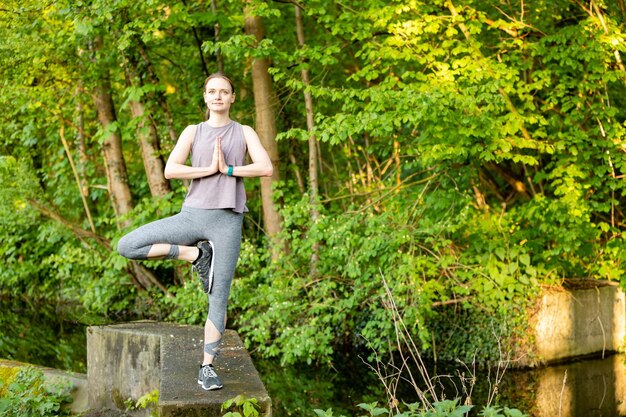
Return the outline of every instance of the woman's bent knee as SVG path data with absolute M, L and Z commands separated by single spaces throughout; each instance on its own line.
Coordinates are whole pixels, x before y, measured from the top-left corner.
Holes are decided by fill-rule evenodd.
M 128 240 L 128 235 L 124 235 L 118 242 L 117 246 L 117 250 L 120 255 L 129 259 L 141 259 L 139 252 L 132 243 L 130 238 Z

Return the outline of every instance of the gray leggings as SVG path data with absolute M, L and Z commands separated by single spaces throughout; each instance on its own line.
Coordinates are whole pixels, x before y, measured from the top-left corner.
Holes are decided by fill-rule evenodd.
M 240 251 L 243 214 L 237 213 L 229 209 L 202 209 L 183 207 L 179 214 L 150 223 L 140 227 L 122 237 L 118 242 L 117 249 L 120 254 L 126 258 L 141 260 L 147 259 L 148 252 L 153 244 L 164 243 L 172 245 L 168 258 L 176 258 L 178 254 L 178 245 L 193 246 L 199 241 L 208 240 L 214 244 L 214 276 L 213 287 L 209 297 L 208 318 L 220 333 L 224 333 L 228 298 L 233 277 Z

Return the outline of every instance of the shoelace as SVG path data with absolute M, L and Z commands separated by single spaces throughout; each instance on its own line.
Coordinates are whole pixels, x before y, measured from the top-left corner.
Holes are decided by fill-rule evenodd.
M 217 377 L 217 375 L 213 369 L 210 366 L 206 365 L 208 366 L 203 366 L 203 370 L 202 370 L 204 378 L 205 377 Z

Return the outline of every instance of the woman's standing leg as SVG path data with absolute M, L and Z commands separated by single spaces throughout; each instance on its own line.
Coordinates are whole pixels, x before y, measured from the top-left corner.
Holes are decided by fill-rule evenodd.
M 214 246 L 215 263 L 213 285 L 212 289 L 208 297 L 209 301 L 208 316 L 206 320 L 204 333 L 205 339 L 203 361 L 202 366 L 211 365 L 217 354 L 226 325 L 226 317 L 228 300 L 232 281 L 239 256 L 241 244 L 241 231 L 243 215 L 227 210 L 212 210 L 214 215 L 211 224 L 210 239 Z M 206 386 L 203 382 L 203 389 L 213 389 L 220 388 L 221 384 L 214 374 L 214 384 Z

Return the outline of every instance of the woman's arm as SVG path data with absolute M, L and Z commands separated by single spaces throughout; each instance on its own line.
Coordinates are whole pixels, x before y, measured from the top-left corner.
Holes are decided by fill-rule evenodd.
M 199 178 L 215 174 L 218 170 L 218 159 L 216 156 L 218 149 L 216 147 L 211 165 L 207 167 L 193 167 L 186 164 L 188 158 L 190 153 L 197 126 L 195 125 L 189 125 L 181 134 L 176 145 L 170 154 L 165 167 L 164 172 L 165 178 L 170 179 L 174 178 L 179 179 L 190 179 Z
M 267 152 L 261 143 L 259 138 L 255 131 L 250 126 L 242 125 L 247 147 L 252 163 L 247 165 L 239 166 L 233 166 L 232 175 L 239 177 L 270 177 L 273 173 L 273 166 L 270 158 Z M 222 174 L 228 174 L 228 166 L 225 162 L 223 154 L 221 150 L 221 141 L 218 139 L 219 155 L 219 169 Z

